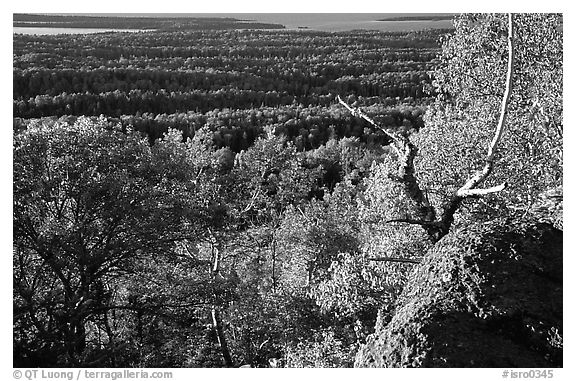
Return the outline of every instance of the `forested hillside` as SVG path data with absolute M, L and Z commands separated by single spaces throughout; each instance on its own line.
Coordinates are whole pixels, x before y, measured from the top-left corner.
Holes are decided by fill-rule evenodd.
M 444 235 L 467 224 L 528 214 L 541 192 L 562 186 L 562 21 L 559 15 L 516 15 L 516 53 L 506 127 L 495 156 L 486 159 L 486 148 L 493 138 L 507 81 L 507 18 L 502 15 L 457 17 L 456 30 L 449 38 L 446 31 L 384 32 L 359 31 L 335 33 L 275 30 L 213 30 L 38 36 L 14 35 L 13 94 L 14 130 L 14 367 L 240 367 L 349 367 L 371 333 L 392 319 L 410 274 Z M 483 178 L 486 187 L 503 183 L 498 192 L 473 193 L 480 181 L 459 192 L 488 161 L 491 166 Z M 561 211 L 541 217 L 561 228 Z
M 359 137 L 365 142 L 377 139 L 383 135 L 377 131 L 364 132 L 364 125 L 334 105 L 335 94 L 347 94 L 368 107 L 387 124 L 412 128 L 419 128 L 424 107 L 431 97 L 425 91 L 430 84 L 428 73 L 438 49 L 437 41 L 440 32 L 390 34 L 371 32 L 359 32 L 340 34 L 305 32 L 230 31 L 195 32 L 119 33 L 75 36 L 65 35 L 40 37 L 16 35 L 14 39 L 14 116 L 27 119 L 49 116 L 92 115 L 118 118 L 123 126 L 129 125 L 155 139 L 171 128 L 180 129 L 188 138 L 204 125 L 213 132 L 216 146 L 232 148 L 236 152 L 249 147 L 266 126 L 280 130 L 302 150 L 317 148 L 331 137 Z

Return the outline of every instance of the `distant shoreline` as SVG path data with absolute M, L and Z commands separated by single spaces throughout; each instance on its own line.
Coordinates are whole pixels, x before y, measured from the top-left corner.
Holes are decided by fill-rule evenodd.
M 427 29 L 452 29 L 451 15 L 447 14 L 279 14 L 222 14 L 218 15 L 210 14 L 190 14 L 178 16 L 170 15 L 143 16 L 117 15 L 65 15 L 13 14 L 13 26 L 16 32 L 22 28 L 46 28 L 41 30 L 37 30 L 34 34 L 54 34 L 51 30 L 59 30 L 63 33 L 77 34 L 79 30 L 90 29 L 96 29 L 120 31 L 182 31 L 205 30 L 236 30 L 305 31 L 340 32 L 359 30 L 367 30 L 389 32 L 415 31 Z
M 446 15 L 439 15 L 421 16 L 423 15 L 415 16 L 404 16 L 392 17 L 381 19 L 375 20 L 380 22 L 397 21 L 444 21 L 451 20 L 454 16 L 454 14 L 448 14 Z
M 189 17 L 185 18 L 163 17 L 127 17 L 64 15 L 15 14 L 13 14 L 13 27 L 32 27 L 55 28 L 86 29 L 144 30 L 178 31 L 191 30 L 221 30 L 244 29 L 285 29 L 285 25 L 272 23 L 254 22 L 227 17 Z

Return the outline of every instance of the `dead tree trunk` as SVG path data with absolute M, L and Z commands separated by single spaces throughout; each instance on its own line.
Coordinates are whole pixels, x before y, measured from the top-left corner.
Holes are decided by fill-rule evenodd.
M 508 185 L 505 183 L 489 188 L 481 189 L 476 188 L 490 175 L 494 167 L 495 154 L 502 135 L 507 118 L 513 83 L 514 53 L 515 49 L 514 42 L 514 34 L 513 15 L 511 12 L 508 16 L 508 57 L 507 72 L 504 95 L 501 104 L 501 109 L 498 124 L 494 135 L 488 149 L 484 167 L 473 175 L 455 194 L 446 205 L 440 221 L 443 226 L 449 227 L 453 222 L 455 213 L 460 206 L 463 200 L 469 197 L 478 197 L 503 190 Z
M 353 114 L 365 120 L 373 126 L 383 131 L 392 141 L 391 145 L 396 154 L 398 162 L 398 169 L 396 174 L 389 175 L 391 179 L 403 184 L 406 193 L 415 203 L 416 207 L 411 218 L 407 218 L 391 220 L 385 223 L 399 222 L 419 225 L 425 230 L 432 241 L 436 242 L 448 233 L 454 221 L 454 216 L 466 198 L 476 197 L 500 191 L 506 187 L 505 183 L 493 187 L 482 189 L 477 188 L 490 174 L 494 168 L 495 154 L 503 132 L 507 117 L 513 82 L 514 52 L 514 33 L 513 14 L 508 14 L 508 61 L 504 95 L 502 100 L 499 120 L 492 140 L 489 146 L 484 167 L 473 175 L 448 201 L 444 206 L 442 214 L 440 216 L 429 203 L 427 197 L 420 187 L 415 174 L 414 159 L 417 153 L 417 149 L 407 136 L 381 126 L 365 114 L 361 110 L 351 107 L 338 96 L 336 100 Z
M 212 321 L 223 360 L 226 367 L 233 367 L 234 365 L 227 342 L 220 314 L 219 307 L 217 301 L 216 288 L 214 294 L 214 301 L 211 307 L 211 313 Z M 213 241 L 212 248 L 213 264 L 211 268 L 211 277 L 215 287 L 217 287 L 217 283 L 223 279 L 220 270 L 220 252 L 216 246 L 216 245 Z
M 378 258 L 367 258 L 368 261 L 381 262 L 389 262 L 402 263 L 406 263 L 417 264 L 421 262 L 421 259 L 413 258 L 406 258 L 386 257 L 380 257 Z
M 274 294 L 276 294 L 277 289 L 276 268 L 276 239 L 275 234 L 272 239 L 272 275 L 271 273 L 272 279 L 272 289 Z
M 228 367 L 233 367 L 233 363 L 231 355 L 228 346 L 218 308 L 216 305 L 213 305 L 211 311 L 212 320 L 214 328 L 216 333 L 219 346 L 221 351 L 225 366 Z
M 360 110 L 351 107 L 337 95 L 337 100 L 354 115 L 359 117 L 365 120 L 373 126 L 383 131 L 392 141 L 391 145 L 396 154 L 398 162 L 397 174 L 390 176 L 392 180 L 396 181 L 402 184 L 408 196 L 416 202 L 417 207 L 415 213 L 415 219 L 422 221 L 433 221 L 436 215 L 434 208 L 431 207 L 426 196 L 419 186 L 418 182 L 415 175 L 414 160 L 417 154 L 417 149 L 407 136 L 383 127 L 379 125 Z

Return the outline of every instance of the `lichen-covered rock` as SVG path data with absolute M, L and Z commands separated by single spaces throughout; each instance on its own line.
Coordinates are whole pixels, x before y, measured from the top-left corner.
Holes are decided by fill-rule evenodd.
M 495 220 L 489 223 L 472 225 L 453 232 L 442 239 L 426 254 L 423 261 L 412 273 L 398 303 L 397 309 L 389 324 L 380 323 L 357 354 L 355 363 L 358 367 L 562 367 L 562 232 L 549 224 L 532 221 Z

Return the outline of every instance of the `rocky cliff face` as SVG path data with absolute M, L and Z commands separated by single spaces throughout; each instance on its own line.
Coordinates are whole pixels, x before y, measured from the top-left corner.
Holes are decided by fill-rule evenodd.
M 374 332 L 357 354 L 355 363 L 358 367 L 562 367 L 562 232 L 551 224 L 532 219 L 498 220 L 488 223 L 471 225 L 452 232 L 441 240 L 426 254 L 422 263 L 414 270 L 398 303 L 396 313 L 388 324 L 378 323 Z

